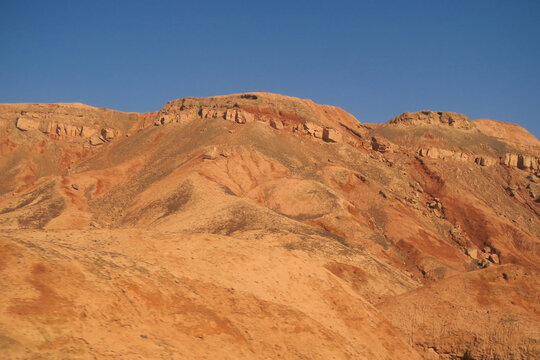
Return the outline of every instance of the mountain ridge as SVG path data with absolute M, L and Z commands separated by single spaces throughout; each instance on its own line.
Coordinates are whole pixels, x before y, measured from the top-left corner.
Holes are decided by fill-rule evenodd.
M 539 275 L 540 267 L 540 145 L 486 134 L 477 124 L 460 114 L 427 111 L 397 116 L 406 123 L 363 124 L 342 109 L 276 94 L 248 93 L 205 98 L 184 98 L 171 101 L 157 112 L 138 114 L 82 106 L 0 105 L 0 250 L 4 308 L 0 308 L 0 343 L 12 358 L 69 354 L 83 358 L 101 357 L 122 358 L 182 356 L 196 358 L 321 358 L 442 359 L 536 356 L 540 341 Z M 475 315 L 480 320 L 474 327 L 467 323 Z M 503 331 L 512 335 L 506 339 L 498 335 Z

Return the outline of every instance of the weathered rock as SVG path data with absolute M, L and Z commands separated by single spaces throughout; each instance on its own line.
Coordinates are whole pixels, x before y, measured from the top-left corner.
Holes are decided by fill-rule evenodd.
M 509 153 L 506 153 L 504 157 L 504 158 L 501 159 L 501 163 L 509 167 L 517 167 L 518 163 L 518 155 Z
M 237 113 L 236 122 L 244 124 L 245 123 L 249 123 L 254 121 L 254 117 L 251 113 L 244 111 L 239 110 Z
M 499 258 L 497 254 L 493 253 L 494 254 L 490 254 L 488 260 L 495 264 L 499 264 Z
M 371 142 L 371 146 L 373 150 L 383 153 L 389 150 L 390 146 L 388 142 L 383 140 L 380 138 L 376 137 L 372 137 Z
M 223 113 L 223 118 L 228 121 L 235 122 L 240 124 L 244 124 L 248 122 L 253 122 L 254 120 L 253 115 L 243 110 L 235 108 L 230 108 L 222 112 L 219 110 L 210 109 L 212 110 L 203 109 L 202 113 L 204 114 L 203 117 L 219 117 L 220 114 Z
M 441 210 L 442 208 L 441 202 L 436 199 L 434 199 L 432 200 L 427 202 L 427 206 L 432 209 L 434 209 Z
M 419 111 L 414 113 L 406 112 L 390 120 L 388 123 L 396 125 L 420 125 L 424 124 L 435 125 L 444 125 L 462 129 L 470 129 L 474 128 L 473 122 L 465 115 L 453 112 Z
M 532 156 L 527 155 L 523 155 L 519 154 L 518 157 L 517 167 L 524 170 L 533 168 L 532 163 L 533 165 L 533 161 Z
M 238 113 L 237 109 L 227 109 L 224 116 L 226 120 L 234 122 L 237 122 L 237 117 Z
M 114 129 L 106 128 L 104 129 L 102 129 L 101 132 L 102 138 L 106 140 L 106 141 L 110 141 L 111 140 L 115 137 L 115 133 Z
M 311 122 L 307 122 L 304 124 L 304 128 L 308 134 L 316 138 L 320 138 L 320 140 L 323 136 L 323 128 Z
M 496 163 L 495 159 L 488 157 L 480 156 L 475 158 L 475 163 L 481 166 L 491 166 L 495 164 Z
M 154 125 L 157 126 L 164 125 L 175 122 L 177 121 L 176 117 L 174 114 L 162 113 L 164 114 L 159 114 L 155 121 L 154 120 Z
M 446 149 L 442 149 L 431 147 L 429 148 L 420 148 L 418 151 L 418 155 L 422 157 L 426 157 L 434 159 L 441 159 L 445 160 L 448 159 L 466 161 L 470 159 L 470 154 L 461 152 L 458 152 Z
M 278 130 L 280 130 L 284 128 L 283 122 L 281 120 L 273 119 L 270 121 L 270 125 L 274 128 Z
M 468 247 L 466 250 L 466 254 L 472 258 L 473 259 L 477 260 L 479 259 L 478 255 L 478 251 L 477 249 L 472 247 Z
M 492 266 L 493 264 L 492 262 L 487 259 L 481 259 L 478 263 L 479 266 L 483 268 L 487 268 Z
M 92 135 L 89 140 L 89 143 L 94 146 L 100 145 L 104 143 L 105 142 L 102 138 L 97 135 Z
M 40 131 L 46 134 L 55 133 L 58 126 L 57 124 L 52 122 L 42 121 L 41 123 L 40 121 L 39 129 Z
M 224 157 L 228 157 L 230 156 L 230 152 L 228 150 L 224 149 L 223 148 L 220 152 L 220 156 Z
M 16 126 L 19 129 L 25 131 L 37 129 L 39 129 L 39 122 L 31 118 L 24 116 L 22 116 L 17 119 Z
M 60 136 L 68 136 L 73 137 L 80 136 L 82 131 L 82 127 L 79 127 L 68 124 L 58 124 L 56 127 L 56 134 Z
M 203 154 L 202 158 L 208 160 L 214 160 L 221 154 L 215 146 L 210 149 L 204 154 Z
M 342 140 L 342 135 L 334 129 L 330 128 L 325 128 L 323 132 L 323 140 L 327 142 L 341 142 Z

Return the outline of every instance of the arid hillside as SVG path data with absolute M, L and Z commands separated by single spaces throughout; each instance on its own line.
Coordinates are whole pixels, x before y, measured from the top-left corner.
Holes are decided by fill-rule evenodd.
M 463 114 L 432 111 L 406 112 L 382 124 L 364 124 L 340 108 L 264 92 L 201 98 L 185 98 L 172 101 L 155 113 L 126 113 L 79 104 L 0 104 L 0 351 L 5 359 L 442 359 L 540 359 L 540 143 L 522 127 L 490 120 L 471 120 Z

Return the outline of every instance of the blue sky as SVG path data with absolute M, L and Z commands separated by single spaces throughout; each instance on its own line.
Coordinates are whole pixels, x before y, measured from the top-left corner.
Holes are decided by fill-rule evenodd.
M 462 112 L 474 119 L 486 117 L 520 124 L 540 138 L 540 1 L 244 1 L 99 1 L 16 1 L 0 0 L 0 102 L 82 102 L 90 105 L 128 111 L 156 111 L 171 99 L 189 96 L 206 96 L 253 91 L 265 91 L 312 99 L 316 102 L 339 106 L 352 113 L 362 122 L 383 122 L 403 112 L 427 109 Z

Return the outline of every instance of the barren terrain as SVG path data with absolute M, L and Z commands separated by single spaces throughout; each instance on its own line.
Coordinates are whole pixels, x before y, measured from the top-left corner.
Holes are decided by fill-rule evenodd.
M 463 114 L 436 111 L 406 112 L 382 124 L 363 124 L 340 108 L 264 92 L 201 98 L 172 100 L 156 113 L 126 113 L 79 104 L 0 104 L 0 354 L 8 359 L 540 359 L 540 142 L 520 126 L 485 119 L 473 121 Z

